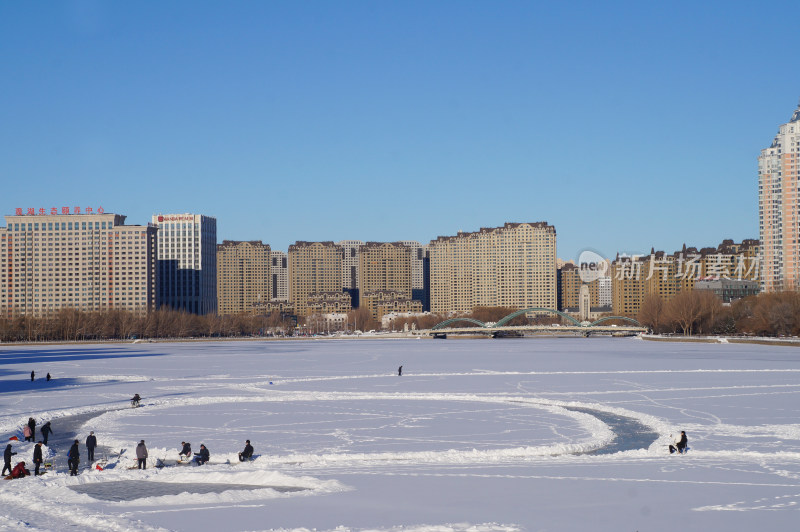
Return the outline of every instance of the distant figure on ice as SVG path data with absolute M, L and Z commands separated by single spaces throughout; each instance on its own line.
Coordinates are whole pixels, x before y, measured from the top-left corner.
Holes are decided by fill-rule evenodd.
M 141 397 L 140 397 L 138 393 L 136 393 L 131 400 L 131 404 L 133 407 L 137 407 L 140 406 Z
M 244 450 L 239 453 L 239 462 L 243 462 L 247 460 L 251 460 L 253 455 L 254 450 L 250 443 L 250 440 L 246 440 L 246 444 Z
M 46 375 L 46 381 L 49 382 L 51 380 L 51 376 L 49 372 Z
M 208 462 L 210 458 L 210 454 L 207 448 L 202 444 L 200 446 L 200 452 L 194 453 L 195 457 L 195 461 L 196 461 L 198 465 L 202 465 Z
M 94 451 L 97 446 L 97 440 L 95 436 L 93 431 L 90 431 L 90 435 L 86 439 L 85 443 L 87 448 L 87 459 L 90 463 L 94 461 Z
M 141 440 L 137 446 L 136 450 L 136 454 L 138 462 L 138 469 L 146 469 L 146 460 L 148 456 L 148 452 L 144 440 Z
M 8 443 L 4 453 L 4 466 L 2 472 L 3 477 L 6 475 L 6 470 L 10 474 L 12 470 L 11 463 L 11 457 L 17 453 L 12 451 L 12 445 Z
M 27 424 L 30 429 L 30 440 L 31 442 L 35 441 L 35 434 L 36 422 L 34 418 L 30 417 Z
M 402 370 L 403 366 L 401 366 L 403 365 L 399 366 L 398 371 L 398 376 L 402 376 Z
M 182 442 L 182 448 L 180 454 L 179 452 L 179 457 L 181 461 L 188 461 L 192 455 L 191 443 L 187 442 Z
M 35 379 L 35 371 L 31 371 L 31 375 L 30 373 L 31 378 L 31 382 L 33 382 Z
M 35 466 L 35 476 L 41 475 L 39 470 L 43 460 L 42 446 L 42 442 L 38 442 L 35 446 L 33 452 L 33 462 Z
M 14 468 L 11 472 L 11 478 L 22 478 L 26 476 L 30 475 L 30 471 L 25 468 L 25 462 L 19 462 Z
M 78 468 L 80 459 L 79 454 L 79 443 L 77 439 L 76 439 L 70 448 L 68 452 L 68 464 L 70 471 L 70 476 L 77 476 L 78 472 Z
M 669 449 L 671 455 L 677 451 L 680 454 L 684 453 L 686 449 L 688 444 L 688 440 L 685 431 L 681 431 L 680 437 L 675 443 L 675 445 L 670 445 Z
M 49 421 L 43 425 L 42 426 L 40 430 L 43 439 L 42 443 L 47 446 L 49 435 L 53 433 L 50 421 Z

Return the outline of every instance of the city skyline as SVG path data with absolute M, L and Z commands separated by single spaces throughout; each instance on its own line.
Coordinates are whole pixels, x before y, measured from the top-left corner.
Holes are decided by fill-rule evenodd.
M 15 207 L 103 206 L 106 212 L 124 213 L 132 223 L 143 223 L 158 212 L 195 212 L 218 218 L 218 240 L 260 240 L 284 251 L 296 240 L 431 241 L 440 236 L 513 222 L 546 221 L 558 230 L 558 257 L 569 260 L 588 247 L 612 258 L 617 252 L 637 253 L 758 237 L 756 157 L 791 115 L 800 96 L 800 75 L 785 67 L 776 49 L 796 49 L 798 39 L 790 24 L 800 7 L 788 2 L 774 4 L 779 21 L 764 16 L 757 6 L 702 6 L 686 3 L 656 6 L 633 4 L 550 6 L 509 3 L 499 6 L 465 3 L 375 5 L 366 3 L 287 5 L 243 2 L 225 6 L 191 3 L 119 5 L 96 2 L 67 2 L 54 6 L 3 4 L 0 8 L 0 60 L 4 84 L 0 101 L 0 156 L 4 189 L 2 214 L 14 214 Z M 781 85 L 760 82 L 758 71 L 782 71 Z

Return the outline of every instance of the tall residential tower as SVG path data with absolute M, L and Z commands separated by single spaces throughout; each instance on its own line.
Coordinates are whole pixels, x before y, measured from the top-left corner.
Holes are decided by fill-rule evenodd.
M 800 104 L 788 122 L 779 127 L 779 131 L 768 148 L 762 150 L 758 158 L 759 176 L 759 236 L 761 243 L 761 255 L 762 289 L 769 292 L 785 290 L 797 290 L 800 286 L 800 214 L 798 210 L 798 198 L 800 194 L 800 183 L 798 179 L 798 165 L 800 165 Z

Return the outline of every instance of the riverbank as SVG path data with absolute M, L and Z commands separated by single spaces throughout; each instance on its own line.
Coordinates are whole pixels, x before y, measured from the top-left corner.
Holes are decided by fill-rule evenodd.
M 641 339 L 649 341 L 709 343 L 734 343 L 749 344 L 772 345 L 800 347 L 800 338 L 779 338 L 757 337 L 741 337 L 719 336 L 674 336 L 652 335 L 641 335 Z

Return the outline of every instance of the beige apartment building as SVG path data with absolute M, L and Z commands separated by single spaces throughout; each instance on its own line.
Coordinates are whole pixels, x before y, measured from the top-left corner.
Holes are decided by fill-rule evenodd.
M 218 314 L 224 315 L 254 312 L 254 304 L 270 300 L 272 284 L 271 269 L 272 256 L 270 246 L 260 241 L 234 241 L 226 240 L 217 245 L 217 280 Z
M 369 242 L 361 246 L 359 257 L 359 287 L 360 301 L 359 306 L 363 306 L 363 294 L 379 290 L 391 290 L 401 293 L 404 298 L 411 299 L 412 289 L 411 283 L 412 275 L 411 248 L 398 242 L 391 243 Z
M 694 290 L 696 281 L 724 279 L 760 281 L 759 241 L 752 239 L 748 239 L 736 244 L 731 240 L 725 240 L 718 246 L 699 249 L 684 246 L 682 250 L 669 255 L 662 251 L 651 250 L 649 255 L 618 257 L 612 264 L 612 311 L 614 315 L 635 317 L 639 313 L 643 301 L 649 295 L 658 295 L 665 303 L 681 291 Z
M 307 304 L 308 314 L 328 314 L 335 313 L 337 314 L 346 313 L 352 310 L 351 297 L 348 292 L 340 291 L 333 291 L 331 292 L 318 292 L 309 294 Z
M 155 308 L 157 287 L 156 264 L 157 228 L 152 226 L 124 225 L 125 216 L 86 209 L 82 215 L 79 208 L 61 210 L 75 214 L 58 214 L 58 209 L 53 208 L 48 211 L 44 209 L 28 209 L 28 215 L 17 209 L 17 215 L 5 216 L 6 228 L 0 228 L 0 315 L 11 317 L 27 315 L 43 316 L 68 307 L 90 312 L 117 309 L 143 314 Z
M 763 291 L 800 290 L 800 200 L 800 126 L 800 104 L 788 122 L 780 126 L 777 134 L 769 147 L 762 150 L 758 158 L 758 173 L 759 237 L 761 242 L 762 282 Z
M 559 297 L 559 305 L 557 310 L 564 311 L 574 311 L 579 308 L 580 294 L 580 289 L 583 284 L 578 266 L 571 263 L 565 263 L 558 270 L 560 290 Z M 600 288 L 601 280 L 598 278 L 587 284 L 590 296 L 590 304 L 592 308 L 601 307 Z
M 431 312 L 469 312 L 477 306 L 491 307 L 500 306 L 522 309 L 529 308 L 557 309 L 556 229 L 545 222 L 530 223 L 507 223 L 502 227 L 482 228 L 478 231 L 469 233 L 461 232 L 454 236 L 441 236 L 429 243 L 430 269 L 430 296 Z
M 305 316 L 309 315 L 308 301 L 311 294 L 323 292 L 342 292 L 342 247 L 332 242 L 311 242 L 299 241 L 289 247 L 288 251 L 289 281 L 289 298 L 298 316 Z
M 394 313 L 422 313 L 422 304 L 420 301 L 411 299 L 405 290 L 389 290 L 371 290 L 361 293 L 361 306 L 369 310 L 373 318 L 381 322 L 384 315 Z

